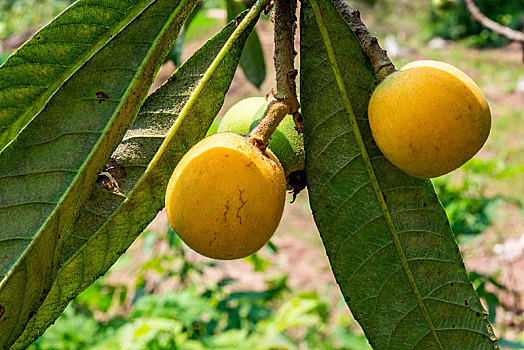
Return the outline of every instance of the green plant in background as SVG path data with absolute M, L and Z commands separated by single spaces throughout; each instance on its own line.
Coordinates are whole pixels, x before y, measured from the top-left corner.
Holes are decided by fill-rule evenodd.
M 37 2 L 30 0 L 3 0 L 0 4 L 0 41 L 11 35 L 20 31 L 20 27 L 30 31 L 37 28 L 51 19 L 73 2 L 73 0 L 41 0 Z
M 134 268 L 133 278 L 135 282 L 132 300 L 126 287 L 115 287 L 107 281 L 108 277 L 100 279 L 81 294 L 68 307 L 52 327 L 32 345 L 29 349 L 122 349 L 215 349 L 219 348 L 236 349 L 298 349 L 304 346 L 313 349 L 348 349 L 359 350 L 370 349 L 363 334 L 351 330 L 355 322 L 344 310 L 344 305 L 332 310 L 324 299 L 314 292 L 292 294 L 287 284 L 287 276 L 266 281 L 266 289 L 259 291 L 230 291 L 235 280 L 225 277 L 217 283 L 206 283 L 203 274 L 211 265 L 206 262 L 188 263 L 187 254 L 188 248 L 169 229 L 164 236 L 150 231 L 141 235 L 142 253 L 148 258 L 140 265 Z M 174 281 L 183 290 L 159 292 L 154 291 Z M 151 254 L 151 247 L 166 244 L 170 249 L 164 254 Z M 151 270 L 157 275 L 155 284 L 145 289 L 144 282 Z M 116 263 L 113 273 L 118 274 L 118 269 L 130 269 L 125 258 Z M 114 312 L 130 301 L 132 307 L 125 314 Z
M 432 0 L 429 28 L 433 35 L 450 40 L 457 40 L 464 39 L 468 44 L 482 47 L 489 46 L 500 46 L 508 44 L 508 39 L 487 29 L 472 19 L 464 1 L 460 0 Z M 492 0 L 477 0 L 476 3 L 482 13 L 486 14 L 492 19 L 503 25 L 516 30 L 520 30 L 523 25 L 522 20 L 524 13 L 524 2 L 520 1 Z
M 227 14 L 227 21 L 231 21 L 241 12 L 248 8 L 244 3 L 233 0 L 208 0 L 199 2 L 186 22 L 170 53 L 165 59 L 173 61 L 176 66 L 180 66 L 181 62 L 182 49 L 185 41 L 189 42 L 207 37 L 222 26 L 223 19 L 207 15 L 213 10 L 225 10 Z M 265 79 L 266 75 L 265 60 L 260 41 L 255 30 L 253 30 L 246 42 L 239 64 L 248 80 L 255 86 L 259 88 Z
M 514 176 L 522 171 L 522 167 L 516 166 L 505 166 L 496 160 L 489 161 L 485 161 L 478 159 L 473 159 L 460 168 L 465 172 L 460 181 L 455 180 L 450 176 L 443 176 L 432 180 L 435 189 L 445 209 L 451 225 L 459 240 L 467 240 L 472 238 L 472 236 L 483 233 L 494 221 L 497 217 L 497 211 L 498 205 L 502 202 L 516 203 L 520 208 L 523 205 L 515 198 L 499 195 L 490 196 L 486 193 L 490 180 L 500 180 L 505 178 Z

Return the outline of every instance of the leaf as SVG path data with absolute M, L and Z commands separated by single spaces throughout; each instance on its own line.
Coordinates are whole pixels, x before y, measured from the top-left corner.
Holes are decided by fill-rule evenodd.
M 301 17 L 301 99 L 305 125 L 306 169 L 311 207 L 336 279 L 349 307 L 375 349 L 496 349 L 492 331 L 486 319 L 486 314 L 469 280 L 455 239 L 443 209 L 436 196 L 430 181 L 410 177 L 391 165 L 380 152 L 373 140 L 367 119 L 367 106 L 376 81 L 371 65 L 361 49 L 354 34 L 329 0 L 311 0 L 302 2 Z
M 27 321 L 32 317 L 50 289 L 61 259 L 60 251 L 80 210 L 80 205 L 88 196 L 100 170 L 120 141 L 144 101 L 153 78 L 196 0 L 184 0 L 178 1 L 156 0 L 111 41 L 93 56 L 71 77 L 50 100 L 46 106 L 0 154 L 0 280 L 0 349 L 10 345 L 21 333 Z
M 190 25 L 191 22 L 202 8 L 202 2 L 199 1 L 195 7 L 193 11 L 186 21 L 178 36 L 178 37 L 171 51 L 167 57 L 165 61 L 171 60 L 177 68 L 181 65 L 182 61 L 181 57 L 183 48 L 185 41 L 185 36 L 187 29 Z
M 70 75 L 106 44 L 134 18 L 148 6 L 153 0 L 124 0 L 105 2 L 98 0 L 81 0 L 72 5 L 54 20 L 43 28 L 13 54 L 0 68 L 0 152 L 44 106 L 49 99 Z
M 126 182 L 120 189 L 122 194 L 108 192 L 96 187 L 75 224 L 75 230 L 62 251 L 63 264 L 53 285 L 43 304 L 30 321 L 26 329 L 12 349 L 23 349 L 48 328 L 71 301 L 97 278 L 106 272 L 117 259 L 131 244 L 164 205 L 164 192 L 174 167 L 185 152 L 203 137 L 222 105 L 224 97 L 233 78 L 245 41 L 267 0 L 265 0 L 247 14 L 243 13 L 237 19 L 238 27 L 231 23 L 211 39 L 185 62 L 164 85 L 147 99 L 134 122 L 112 157 L 127 170 Z
M 258 35 L 254 29 L 246 42 L 244 50 L 240 59 L 240 65 L 247 79 L 255 86 L 259 88 L 265 79 L 266 75 L 264 55 L 262 47 Z M 244 5 L 234 0 L 226 0 L 227 16 L 228 21 L 233 20 L 236 15 L 246 8 Z

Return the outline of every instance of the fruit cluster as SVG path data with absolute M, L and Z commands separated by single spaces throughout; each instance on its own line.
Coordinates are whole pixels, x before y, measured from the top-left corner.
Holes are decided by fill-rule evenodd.
M 247 135 L 265 115 L 270 102 L 260 96 L 239 101 L 225 114 L 216 134 L 206 137 L 189 150 L 176 167 L 166 191 L 166 212 L 172 228 L 191 248 L 203 255 L 218 259 L 234 259 L 247 256 L 257 251 L 270 239 L 277 227 L 283 212 L 286 186 L 296 192 L 305 187 L 305 160 L 303 136 L 296 133 L 294 119 L 289 114 L 284 118 L 272 136 L 267 150 L 261 151 Z M 476 154 L 488 137 L 491 121 L 489 107 L 481 91 L 467 75 L 451 65 L 434 61 L 415 61 L 389 75 L 374 91 L 369 104 L 369 122 L 373 136 L 379 148 L 390 162 L 408 174 L 422 178 L 430 178 L 445 174 L 459 167 Z

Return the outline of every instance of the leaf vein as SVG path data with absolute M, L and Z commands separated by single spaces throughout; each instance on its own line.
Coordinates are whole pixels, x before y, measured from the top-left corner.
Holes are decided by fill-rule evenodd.
M 5 178 L 15 177 L 22 176 L 34 175 L 47 173 L 56 172 L 64 172 L 77 173 L 77 170 L 71 169 L 45 169 L 47 170 L 38 171 L 34 171 L 25 173 L 7 174 L 0 176 L 0 180 L 4 179 Z
M 33 204 L 41 204 L 54 205 L 58 204 L 58 202 L 44 201 L 27 201 L 29 202 L 25 202 L 13 203 L 9 204 L 0 206 L 0 210 L 21 206 Z
M 349 202 L 357 193 L 368 185 L 371 184 L 371 181 L 369 181 L 362 184 L 335 209 L 328 220 L 330 221 L 334 220 L 334 217 L 336 217 L 341 208 Z
M 51 143 L 58 140 L 63 137 L 71 135 L 90 134 L 101 134 L 101 132 L 97 131 L 89 131 L 87 130 L 83 131 L 79 130 L 77 131 L 73 131 L 63 132 L 56 136 L 50 139 L 45 140 L 38 142 L 26 145 L 20 149 L 25 149 L 43 145 Z

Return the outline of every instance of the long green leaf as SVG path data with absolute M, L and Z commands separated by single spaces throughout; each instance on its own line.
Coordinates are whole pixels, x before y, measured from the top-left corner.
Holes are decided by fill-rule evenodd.
M 76 221 L 74 233 L 70 237 L 62 252 L 63 263 L 53 286 L 42 306 L 31 319 L 26 329 L 13 348 L 19 350 L 29 344 L 54 322 L 71 300 L 91 284 L 96 278 L 105 273 L 163 207 L 165 189 L 174 167 L 186 151 L 203 137 L 220 109 L 235 72 L 245 42 L 267 0 L 261 2 L 247 14 L 243 13 L 196 52 L 176 71 L 169 81 L 147 99 L 135 121 L 128 131 L 124 139 L 112 156 L 125 169 L 127 174 L 120 194 L 96 188 Z
M 255 29 L 253 31 L 247 40 L 240 61 L 240 65 L 247 79 L 255 86 L 259 88 L 264 81 L 266 76 L 265 62 L 264 55 L 260 40 Z M 226 0 L 227 14 L 228 21 L 233 20 L 239 13 L 245 9 L 245 5 L 235 0 Z
M 494 336 L 486 319 L 486 314 L 469 280 L 455 239 L 443 209 L 437 198 L 430 182 L 408 176 L 390 164 L 380 152 L 373 140 L 367 119 L 367 105 L 376 80 L 373 71 L 354 34 L 329 0 L 309 0 L 302 2 L 301 24 L 301 100 L 305 123 L 306 168 L 311 207 L 336 279 L 348 305 L 375 349 L 492 349 L 496 347 Z
M 97 177 L 98 173 L 120 141 L 140 108 L 159 66 L 169 51 L 183 22 L 194 6 L 196 0 L 156 0 L 112 40 L 85 63 L 60 89 L 50 100 L 45 107 L 0 154 L 0 280 L 0 348 L 6 347 L 16 340 L 49 291 L 60 263 L 62 243 L 70 233 L 74 222 Z
M 80 0 L 66 10 L 54 20 L 38 32 L 12 55 L 0 68 L 0 150 L 2 150 L 43 107 L 48 100 L 70 75 L 75 71 L 103 46 L 154 0 L 123 0 L 107 2 L 96 0 Z

